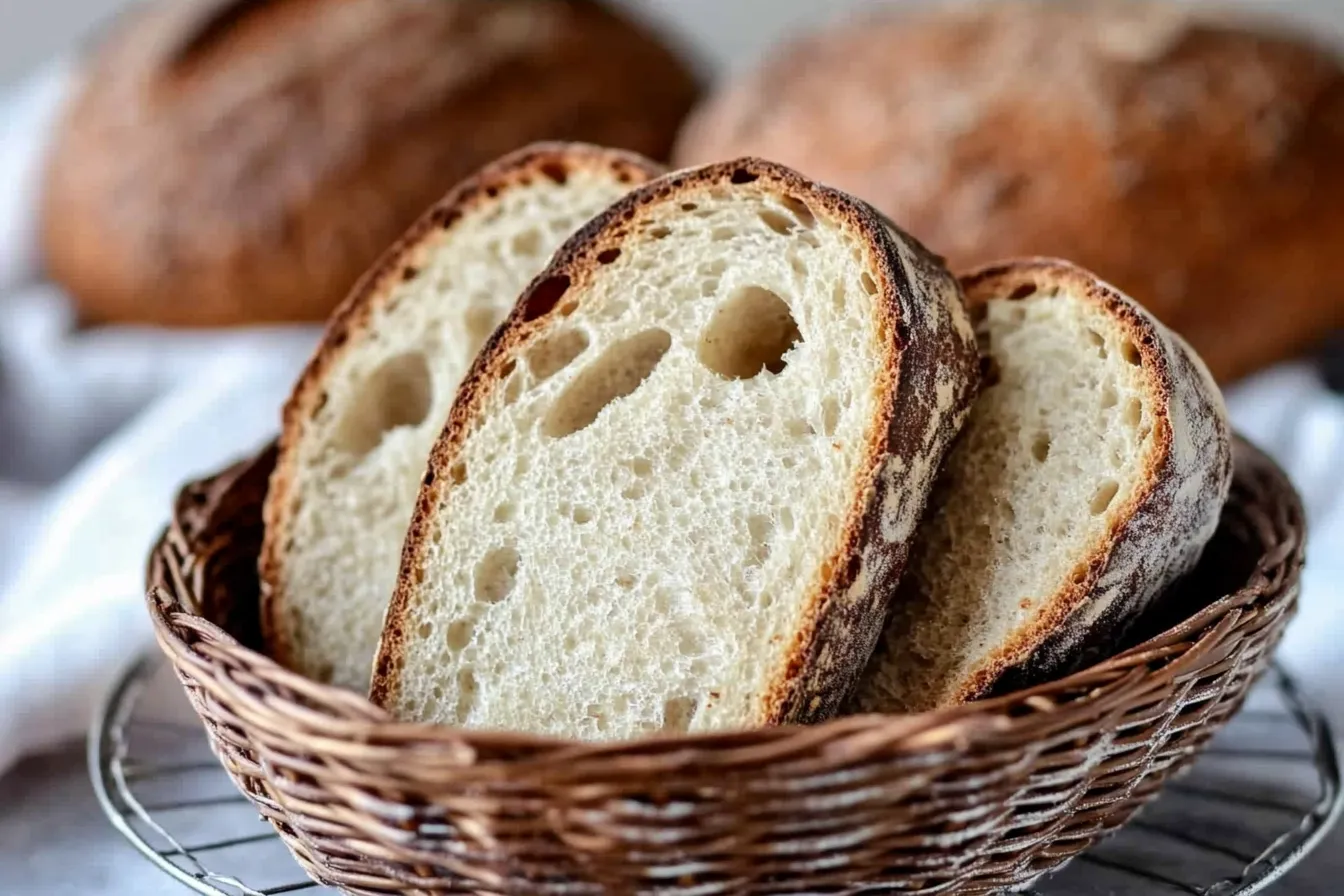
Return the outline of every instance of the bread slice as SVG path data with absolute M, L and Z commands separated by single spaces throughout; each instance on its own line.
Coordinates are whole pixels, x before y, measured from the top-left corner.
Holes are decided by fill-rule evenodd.
M 969 409 L 979 372 L 974 338 L 954 277 L 913 240 L 888 227 L 864 204 L 769 162 L 746 159 L 668 175 L 631 193 L 572 238 L 526 292 L 466 378 L 424 481 L 376 664 L 371 699 L 403 718 L 596 739 L 822 719 L 836 710 L 872 651 L 936 468 Z
M 448 415 L 456 388 L 482 343 L 506 315 L 520 292 L 567 236 L 634 186 L 660 173 L 658 166 L 638 156 L 579 144 L 538 144 L 505 157 L 463 182 L 418 222 L 366 276 L 335 315 L 285 409 L 279 456 L 265 506 L 266 533 L 261 558 L 263 628 L 270 651 L 280 662 L 315 679 L 363 691 L 368 687 L 371 664 L 396 576 L 401 547 L 429 452 Z
M 964 702 L 1006 684 L 1024 684 L 1064 672 L 1102 651 L 1112 651 L 1128 626 L 1156 595 L 1193 566 L 1216 527 L 1231 479 L 1230 433 L 1222 398 L 1199 357 L 1137 304 L 1076 266 L 1051 260 L 1020 260 L 985 268 L 962 281 L 988 367 L 982 394 L 940 478 L 882 640 L 856 696 L 857 709 L 868 711 L 918 711 Z

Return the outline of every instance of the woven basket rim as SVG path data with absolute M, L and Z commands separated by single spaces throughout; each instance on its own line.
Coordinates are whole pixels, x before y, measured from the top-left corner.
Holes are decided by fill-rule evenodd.
M 908 715 L 861 714 L 844 716 L 813 725 L 787 725 L 694 734 L 657 734 L 631 739 L 591 741 L 507 731 L 462 728 L 432 723 L 399 721 L 355 692 L 318 682 L 285 668 L 264 653 L 245 646 L 236 637 L 183 602 L 181 595 L 191 591 L 187 582 L 171 590 L 151 580 L 146 599 L 157 641 L 176 663 L 193 651 L 174 630 L 174 624 L 190 630 L 209 646 L 209 652 L 242 655 L 253 669 L 264 669 L 268 680 L 318 705 L 339 706 L 348 716 L 310 706 L 269 689 L 264 698 L 241 686 L 227 695 L 235 705 L 266 702 L 271 712 L 281 700 L 296 727 L 308 723 L 325 738 L 342 735 L 368 742 L 406 747 L 458 746 L 489 754 L 515 754 L 514 764 L 541 753 L 549 765 L 564 757 L 600 758 L 603 754 L 638 755 L 682 751 L 702 757 L 724 749 L 758 748 L 794 752 L 808 744 L 843 739 L 851 751 L 857 736 L 867 734 L 888 750 L 895 741 L 907 745 L 911 753 L 1006 733 L 1022 727 L 1040 728 L 1042 717 L 1067 706 L 1076 720 L 1078 706 L 1087 702 L 1095 715 L 1102 716 L 1149 680 L 1179 664 L 1198 664 L 1228 629 L 1246 623 L 1235 611 L 1254 611 L 1269 590 L 1264 569 L 1288 561 L 1294 581 L 1301 571 L 1305 526 L 1300 496 L 1278 464 L 1240 435 L 1236 439 L 1237 475 L 1264 474 L 1295 519 L 1290 538 L 1277 542 L 1277 550 L 1260 555 L 1245 584 L 1206 605 L 1186 619 L 1117 654 L 1061 678 L 1024 689 L 959 706 Z M 187 484 L 186 489 L 256 467 L 274 461 L 271 447 L 221 473 Z M 171 525 L 155 544 L 156 555 L 175 534 Z

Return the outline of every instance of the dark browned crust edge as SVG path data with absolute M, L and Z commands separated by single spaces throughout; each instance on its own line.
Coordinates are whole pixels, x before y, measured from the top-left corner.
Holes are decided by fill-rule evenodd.
M 537 142 L 500 158 L 459 183 L 425 213 L 364 274 L 329 319 L 321 339 L 283 408 L 277 460 L 263 508 L 265 534 L 258 562 L 261 591 L 261 628 L 267 651 L 280 664 L 292 669 L 294 653 L 283 626 L 285 537 L 296 506 L 292 486 L 295 453 L 306 434 L 308 424 L 325 402 L 324 384 L 330 370 L 369 335 L 370 320 L 387 302 L 409 266 L 415 267 L 418 256 L 443 231 L 450 231 L 471 214 L 498 202 L 499 194 L 542 178 L 553 178 L 558 171 L 609 169 L 620 182 L 638 185 L 663 173 L 664 167 L 635 153 L 575 142 Z
M 603 267 L 597 257 L 629 236 L 634 222 L 651 207 L 694 189 L 752 183 L 776 193 L 801 197 L 817 213 L 824 212 L 863 243 L 878 290 L 873 303 L 890 350 L 879 375 L 890 402 L 877 413 L 866 437 L 865 459 L 853 485 L 858 495 L 829 560 L 821 565 L 818 581 L 810 586 L 799 627 L 759 702 L 760 725 L 818 720 L 837 711 L 872 653 L 884 624 L 887 604 L 908 554 L 909 542 L 886 543 L 879 537 L 883 510 L 892 497 L 923 502 L 933 478 L 915 488 L 883 489 L 882 473 L 895 451 L 908 450 L 907 434 L 928 420 L 905 418 L 923 406 L 904 384 L 917 384 L 919 371 L 932 369 L 937 351 L 925 330 L 934 314 L 953 313 L 945 304 L 913 292 L 912 277 L 941 278 L 961 298 L 956 282 L 935 257 L 910 240 L 919 271 L 907 271 L 894 240 L 897 236 L 871 208 L 847 195 L 812 182 L 791 169 L 754 157 L 674 172 L 633 191 L 571 237 L 525 291 L 511 314 L 486 343 L 460 388 L 448 422 L 434 448 L 404 548 L 402 564 L 374 666 L 370 700 L 383 708 L 393 708 L 399 697 L 407 636 L 406 620 L 423 568 L 425 546 L 432 540 L 437 512 L 452 487 L 450 470 L 487 398 L 502 382 L 529 341 L 545 330 L 566 291 L 580 291 Z M 964 408 L 938 427 L 940 452 L 947 447 L 970 406 L 978 363 L 972 341 L 955 353 L 964 382 L 958 384 Z M 871 538 L 877 556 L 864 555 Z M 869 575 L 859 583 L 861 569 Z
M 1071 262 L 1048 258 L 1023 258 L 993 263 L 961 277 L 969 307 L 992 298 L 1012 297 L 1016 289 L 1032 282 L 1043 288 L 1066 286 L 1100 307 L 1127 330 L 1139 350 L 1153 403 L 1167 410 L 1154 423 L 1155 450 L 1144 470 L 1144 483 L 1126 502 L 1104 538 L 1076 567 L 1070 584 L 1044 603 L 1049 608 L 979 664 L 974 672 L 956 685 L 949 703 L 967 702 L 997 690 L 1022 687 L 1063 674 L 1089 660 L 1114 651 L 1136 618 L 1146 609 L 1144 580 L 1151 571 L 1145 562 L 1152 533 L 1171 534 L 1171 502 L 1165 490 L 1180 486 L 1192 476 L 1201 478 L 1200 497 L 1205 518 L 1217 522 L 1232 478 L 1232 439 L 1228 420 L 1205 388 L 1217 389 L 1202 373 L 1188 346 L 1162 331 L 1162 326 L 1120 291 Z M 1204 405 L 1217 429 L 1213 455 L 1186 475 L 1176 467 L 1170 405 L 1185 398 Z M 1098 598 L 1097 588 L 1107 573 L 1127 565 L 1132 568 L 1104 613 L 1089 626 L 1074 614 L 1089 600 Z M 1185 545 L 1179 575 L 1193 568 L 1205 546 L 1203 540 Z

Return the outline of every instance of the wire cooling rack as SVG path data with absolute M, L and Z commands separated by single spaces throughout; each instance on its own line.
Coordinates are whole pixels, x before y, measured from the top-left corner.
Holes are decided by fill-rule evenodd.
M 1276 666 L 1252 695 L 1245 709 L 1214 741 L 1189 773 L 1167 785 L 1161 797 L 1126 827 L 1029 892 L 1035 896 L 1243 896 L 1264 891 L 1318 845 L 1344 809 L 1336 745 L 1325 718 L 1307 706 L 1290 676 Z M 88 747 L 89 771 L 100 802 L 111 823 L 151 862 L 191 890 L 209 896 L 276 896 L 287 893 L 336 894 L 306 878 L 268 825 L 234 787 L 210 751 L 204 734 L 166 662 L 149 656 L 130 667 L 113 686 L 91 730 Z

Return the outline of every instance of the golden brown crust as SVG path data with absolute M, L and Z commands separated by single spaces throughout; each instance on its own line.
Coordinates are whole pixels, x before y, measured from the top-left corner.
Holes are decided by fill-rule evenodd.
M 800 198 L 815 212 L 845 227 L 865 248 L 865 261 L 876 274 L 878 326 L 890 336 L 880 391 L 891 399 L 873 418 L 854 490 L 858 495 L 830 556 L 811 587 L 794 641 L 760 700 L 761 725 L 823 719 L 839 707 L 872 651 L 885 619 L 887 600 L 905 562 L 909 544 L 906 538 L 888 538 L 883 523 L 902 510 L 918 515 L 938 461 L 971 405 L 976 367 L 974 346 L 955 281 L 938 260 L 912 241 L 902 253 L 889 226 L 868 206 L 842 193 L 823 187 L 784 167 L 758 159 L 746 158 L 667 175 L 629 194 L 573 236 L 523 294 L 514 310 L 483 348 L 459 390 L 449 421 L 434 449 L 406 542 L 401 570 L 375 663 L 370 699 L 384 708 L 395 705 L 400 687 L 408 616 L 436 519 L 452 485 L 449 475 L 477 416 L 529 344 L 566 310 L 564 295 L 578 291 L 602 270 L 601 254 L 620 245 L 652 209 L 676 197 L 715 186 L 742 185 Z M 889 477 L 892 461 L 901 452 L 932 455 L 926 483 L 893 482 Z M 945 407 L 919 389 L 935 371 L 950 378 L 951 401 Z M 946 304 L 915 288 L 925 289 L 938 280 L 953 297 Z
M 48 269 L 72 292 L 85 319 L 197 326 L 323 319 L 371 262 L 437 197 L 487 161 L 536 139 L 586 140 L 662 158 L 697 89 L 692 76 L 653 36 L 595 3 L 581 0 L 262 0 L 159 0 L 120 24 L 93 56 L 57 133 L 42 194 L 42 238 Z
M 1022 259 L 993 264 L 961 278 L 970 309 L 994 299 L 1019 299 L 1043 290 L 1060 289 L 1099 306 L 1126 331 L 1140 355 L 1152 406 L 1160 410 L 1153 422 L 1154 447 L 1143 470 L 1142 482 L 1114 514 L 1115 522 L 1080 560 L 1070 584 L 1041 604 L 1045 609 L 985 659 L 950 693 L 948 703 L 962 703 L 995 690 L 1028 685 L 1065 673 L 1100 654 L 1112 653 L 1129 627 L 1158 592 L 1193 567 L 1215 528 L 1231 483 L 1231 435 L 1216 388 L 1201 369 L 1198 358 L 1120 292 L 1071 263 L 1050 259 Z
M 370 320 L 384 306 L 407 273 L 420 267 L 420 258 L 447 232 L 485 207 L 493 206 L 506 191 L 543 179 L 561 180 L 577 170 L 607 171 L 618 183 L 641 184 L 663 173 L 662 167 L 636 154 L 579 143 L 536 143 L 504 156 L 462 181 L 412 225 L 359 280 L 347 298 L 332 314 L 319 345 L 300 376 L 284 408 L 278 455 L 263 511 L 266 534 L 259 557 L 262 632 L 269 654 L 283 665 L 292 668 L 294 653 L 279 615 L 284 611 L 286 541 L 298 499 L 293 486 L 297 451 L 311 421 L 326 400 L 325 385 L 330 370 L 371 335 Z
M 1075 260 L 1132 295 L 1190 341 L 1222 382 L 1309 346 L 1344 320 L 1344 269 L 1334 259 L 1344 240 L 1344 69 L 1331 53 L 1300 38 L 1169 3 L 1048 3 L 989 3 L 866 19 L 803 39 L 715 95 L 690 118 L 673 157 L 685 165 L 749 153 L 766 155 L 864 198 L 902 222 L 959 270 L 1005 257 L 1046 254 Z

